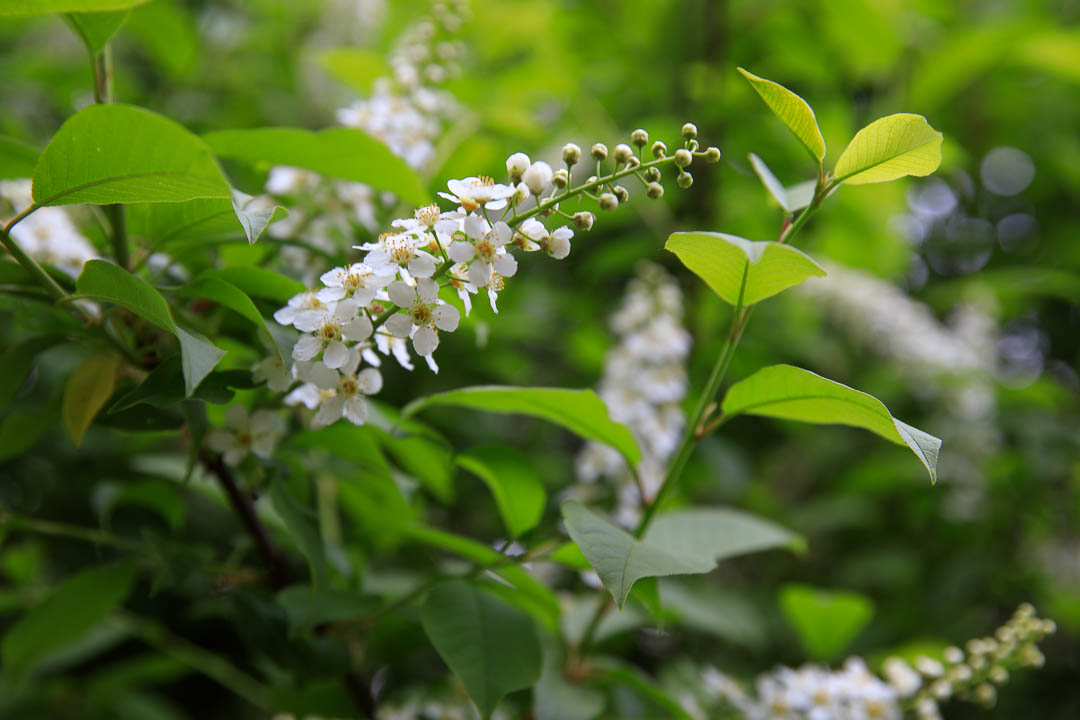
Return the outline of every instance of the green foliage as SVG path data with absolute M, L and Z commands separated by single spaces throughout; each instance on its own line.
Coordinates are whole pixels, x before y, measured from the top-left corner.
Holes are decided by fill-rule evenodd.
M 837 160 L 833 173 L 836 181 L 854 185 L 891 181 L 904 176 L 925 176 L 934 172 L 940 164 L 943 135 L 932 129 L 924 116 L 902 113 L 878 119 L 858 132 Z
M 33 146 L 14 138 L 0 135 L 0 179 L 8 179 L 26 177 L 32 175 L 40 151 Z
M 370 91 L 375 80 L 388 74 L 389 69 L 385 60 L 380 54 L 373 51 L 348 47 L 343 47 L 322 51 L 318 56 L 318 62 L 333 76 L 350 87 L 365 93 Z
M 108 353 L 89 357 L 73 371 L 66 384 L 62 404 L 61 414 L 63 423 L 76 447 L 80 446 L 85 432 L 94 418 L 112 395 L 120 359 L 116 354 Z
M 11 16 L 20 17 L 58 13 L 84 12 L 93 13 L 109 11 L 123 10 L 146 3 L 148 0 L 3 0 L 0 4 L 0 16 Z
M 102 52 L 109 41 L 124 23 L 130 15 L 130 10 L 125 9 L 111 12 L 91 12 L 66 14 L 64 18 L 84 43 L 91 54 Z
M 801 584 L 787 584 L 782 587 L 780 593 L 780 606 L 785 616 L 796 632 L 804 648 L 812 659 L 820 661 L 836 661 L 869 622 L 874 613 L 874 606 L 870 599 L 857 593 L 842 591 L 825 591 Z
M 739 71 L 774 113 L 795 135 L 812 156 L 820 163 L 825 158 L 826 146 L 814 112 L 810 106 L 804 99 L 777 83 L 757 76 L 739 67 Z
M 546 494 L 542 483 L 534 470 L 529 465 L 527 457 L 511 448 L 492 445 L 476 447 L 457 456 L 454 460 L 459 466 L 480 478 L 491 492 L 509 536 L 515 538 L 534 528 L 540 521 L 546 501 Z

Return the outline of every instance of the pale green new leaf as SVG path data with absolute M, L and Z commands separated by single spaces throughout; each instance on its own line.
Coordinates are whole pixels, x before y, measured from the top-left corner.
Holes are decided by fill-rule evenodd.
M 670 235 L 665 248 L 677 255 L 683 264 L 704 280 L 724 301 L 732 305 L 748 306 L 770 297 L 811 277 L 826 275 L 825 271 L 810 257 L 796 248 L 776 242 L 755 242 L 737 236 L 712 232 L 681 232 Z
M 331 49 L 321 52 L 318 57 L 319 64 L 340 81 L 363 93 L 370 93 L 375 79 L 389 75 L 391 71 L 382 55 L 371 50 L 348 47 Z
M 139 203 L 146 202 L 178 202 L 200 198 L 230 198 L 230 189 L 215 158 L 200 139 L 172 120 L 136 107 L 114 104 L 88 106 L 71 117 L 61 126 L 41 155 L 33 175 L 33 200 L 40 205 Z
M 408 201 L 420 205 L 427 203 L 430 197 L 417 173 L 383 143 L 360 130 L 352 128 L 334 128 L 318 132 L 292 128 L 259 128 L 246 130 L 226 130 L 208 133 L 203 137 L 217 155 L 241 159 L 249 162 L 300 167 L 327 176 L 366 183 L 378 189 L 391 191 Z
M 85 432 L 97 414 L 111 395 L 115 386 L 116 374 L 120 364 L 118 356 L 112 353 L 90 356 L 74 370 L 66 382 L 62 401 L 61 412 L 62 421 L 76 447 L 80 446 Z
M 845 591 L 827 591 L 800 584 L 784 585 L 780 593 L 780 608 L 795 630 L 804 648 L 812 659 L 819 661 L 832 661 L 838 659 L 873 616 L 874 608 L 872 601 L 861 594 Z
M 803 369 L 788 365 L 777 365 L 764 368 L 732 386 L 724 397 L 722 409 L 725 416 L 748 414 L 822 424 L 843 424 L 866 429 L 892 442 L 909 447 L 927 469 L 932 482 L 936 482 L 936 465 L 941 443 L 939 439 L 894 418 L 884 404 L 872 396 Z
M 785 212 L 790 213 L 793 209 L 790 203 L 787 192 L 784 186 L 760 157 L 753 153 L 748 153 L 748 159 L 754 171 L 765 188 Z
M 83 12 L 98 12 L 124 10 L 144 3 L 149 0 L 0 0 L 0 16 L 28 17 L 56 13 Z
M 523 454 L 507 446 L 492 445 L 473 448 L 454 459 L 459 466 L 477 476 L 487 485 L 493 496 L 509 536 L 515 539 L 538 524 L 543 513 L 546 500 L 545 490 L 534 468 Z
M 826 146 L 813 110 L 805 100 L 778 83 L 759 77 L 740 67 L 738 71 L 743 75 L 776 116 L 784 122 L 817 161 L 822 161 L 826 153 Z
M 66 14 L 64 18 L 72 29 L 86 45 L 88 51 L 92 54 L 101 52 L 114 34 L 126 20 L 131 12 L 128 8 L 120 11 L 76 13 Z
M 640 452 L 632 435 L 627 427 L 612 420 L 604 403 L 592 390 L 579 390 L 556 388 L 525 388 L 498 386 L 474 386 L 432 395 L 414 401 L 404 408 L 403 415 L 408 416 L 427 408 L 437 406 L 456 406 L 498 413 L 524 414 L 553 422 L 584 438 L 609 445 L 619 451 L 633 467 L 640 460 Z
M 536 628 L 527 615 L 487 593 L 462 582 L 452 582 L 438 586 L 431 591 L 421 610 L 421 621 L 425 632 L 440 655 L 450 668 L 461 680 L 484 718 L 489 718 L 502 697 L 510 692 L 528 687 L 539 679 L 542 667 L 542 654 Z
M 900 113 L 881 118 L 860 129 L 836 162 L 833 174 L 836 181 L 855 185 L 889 181 L 906 176 L 922 177 L 932 173 L 940 166 L 943 135 L 931 127 L 924 116 L 907 113 Z

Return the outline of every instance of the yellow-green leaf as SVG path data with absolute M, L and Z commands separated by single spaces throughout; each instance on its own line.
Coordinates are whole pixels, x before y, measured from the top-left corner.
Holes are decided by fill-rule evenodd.
M 932 128 L 924 116 L 908 113 L 899 113 L 876 120 L 859 131 L 838 159 L 832 175 L 837 181 L 849 184 L 864 184 L 890 181 L 905 176 L 925 176 L 934 172 L 941 163 L 942 134 Z
M 62 404 L 62 417 L 64 425 L 76 446 L 80 446 L 86 430 L 96 415 L 114 391 L 116 373 L 119 366 L 119 357 L 113 354 L 103 354 L 90 357 L 77 367 L 66 383 Z
M 825 142 L 816 120 L 815 113 L 805 100 L 782 85 L 755 75 L 740 67 L 739 71 L 747 80 L 776 116 L 786 124 L 815 159 L 819 161 L 824 159 L 826 152 Z

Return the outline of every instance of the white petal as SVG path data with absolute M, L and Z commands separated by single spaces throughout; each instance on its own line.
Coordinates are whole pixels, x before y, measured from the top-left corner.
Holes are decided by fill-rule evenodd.
M 208 436 L 208 445 L 214 452 L 222 453 L 233 447 L 235 443 L 234 435 L 227 431 L 220 429 L 213 429 Z
M 412 339 L 414 348 L 417 353 L 422 356 L 431 354 L 437 347 L 439 342 L 437 333 L 431 327 L 422 327 L 417 330 Z
M 412 306 L 416 301 L 416 290 L 404 282 L 399 280 L 390 284 L 387 290 L 390 301 L 399 307 L 408 308 Z
M 354 289 L 352 299 L 362 306 L 367 306 L 375 297 L 377 289 L 374 283 L 371 283 L 365 287 Z
M 472 304 L 470 295 L 468 291 L 463 288 L 457 291 L 465 309 L 465 316 L 468 317 L 471 311 Z
M 448 332 L 452 332 L 457 329 L 460 319 L 460 314 L 456 307 L 447 304 L 443 304 L 435 308 L 433 312 L 434 324 L 440 329 Z
M 295 389 L 286 396 L 284 401 L 287 406 L 294 406 L 298 404 L 303 404 L 309 409 L 315 409 L 319 403 L 320 397 L 318 388 L 311 384 L 305 384 Z
M 292 324 L 296 314 L 296 309 L 290 306 L 286 306 L 276 311 L 273 315 L 274 320 L 282 325 L 287 326 Z
M 344 343 L 337 341 L 333 341 L 328 344 L 323 354 L 323 361 L 328 368 L 334 369 L 339 368 L 344 365 L 348 358 L 348 350 Z
M 470 243 L 462 241 L 453 241 L 448 248 L 448 256 L 455 262 L 466 262 L 472 259 L 475 254 L 475 247 Z
M 320 290 L 316 293 L 316 296 L 321 302 L 328 303 L 334 302 L 340 300 L 345 297 L 346 293 L 344 289 L 340 287 L 328 287 Z
M 492 309 L 495 314 L 498 314 L 497 304 L 497 292 L 493 289 L 489 287 L 488 292 L 490 304 Z
M 327 390 L 336 388 L 339 382 L 340 378 L 339 372 L 330 368 L 323 363 L 316 362 L 312 364 L 307 370 L 305 380 L 320 389 Z
M 438 296 L 439 287 L 437 282 L 429 278 L 418 280 L 416 293 L 420 301 L 426 304 L 432 304 L 437 300 Z
M 487 231 L 486 223 L 482 218 L 472 213 L 464 219 L 463 228 L 466 234 L 470 237 L 475 240 L 482 238 Z
M 381 366 L 381 360 L 378 355 L 370 347 L 364 349 L 361 354 L 363 360 L 369 364 L 376 367 Z
M 360 341 L 369 337 L 373 331 L 372 323 L 367 316 L 363 315 L 357 317 L 343 327 L 342 330 L 343 336 L 350 341 Z
M 276 445 L 278 437 L 273 434 L 264 434 L 257 436 L 253 439 L 252 450 L 256 456 L 266 459 L 271 458 Z
M 342 278 L 345 273 L 345 268 L 338 267 L 324 273 L 320 277 L 320 281 L 325 285 L 329 287 L 336 287 L 340 288 L 342 285 Z
M 410 335 L 413 326 L 411 318 L 406 314 L 398 314 L 391 316 L 384 325 L 384 328 L 392 335 L 396 337 L 404 338 Z
M 513 255 L 508 253 L 497 257 L 493 264 L 496 271 L 504 277 L 510 277 L 515 274 L 518 266 L 516 259 Z
M 497 248 L 507 244 L 512 239 L 513 233 L 508 224 L 502 221 L 495 222 L 493 229 L 494 231 L 495 242 L 494 243 Z
M 295 327 L 303 332 L 312 332 L 321 325 L 325 317 L 325 312 L 318 310 L 308 310 L 297 313 L 294 317 L 293 323 Z
M 241 404 L 238 403 L 228 406 L 225 416 L 226 422 L 230 427 L 239 431 L 246 431 L 249 426 L 248 413 L 246 407 Z
M 305 361 L 313 359 L 322 350 L 323 344 L 321 339 L 312 335 L 303 335 L 294 346 L 292 351 L 292 355 L 295 360 Z
M 399 364 L 405 369 L 411 371 L 414 369 L 408 350 L 405 343 L 401 342 L 394 345 L 391 350 L 393 355 Z
M 278 415 L 272 411 L 266 410 L 259 410 L 251 415 L 250 430 L 253 435 L 262 435 L 273 431 L 277 425 Z
M 248 448 L 235 447 L 237 448 L 230 448 L 224 452 L 223 457 L 225 464 L 232 466 L 238 465 L 246 456 L 248 453 Z
M 424 358 L 429 368 L 433 373 L 438 374 L 439 368 L 434 359 L 432 355 L 428 355 L 423 357 Z
M 469 281 L 479 287 L 485 287 L 489 284 L 491 274 L 489 266 L 481 261 L 474 261 L 469 268 L 468 277 Z
M 548 245 L 548 251 L 552 258 L 561 260 L 568 256 L 571 249 L 571 245 L 569 239 L 564 236 L 560 236 L 553 234 L 550 239 Z
M 362 396 L 354 396 L 347 401 L 344 408 L 344 412 L 346 419 L 353 424 L 359 426 L 365 423 L 367 415 L 367 406 L 366 402 Z
M 311 422 L 311 428 L 318 428 L 327 426 L 335 422 L 341 418 L 345 400 L 344 397 L 336 395 L 322 402 L 317 413 L 316 413 Z
M 378 370 L 371 368 L 367 368 L 358 374 L 357 381 L 360 392 L 366 395 L 373 395 L 378 393 L 382 388 L 383 382 L 382 377 Z
M 361 358 L 361 354 L 358 347 L 353 347 L 349 349 L 349 356 L 347 362 L 338 370 L 345 375 L 351 375 L 355 373 L 360 364 Z
M 500 199 L 496 200 L 493 200 L 485 204 L 485 208 L 491 210 L 499 210 L 505 208 L 508 204 L 506 199 Z
M 436 268 L 434 260 L 429 254 L 426 253 L 422 254 L 417 254 L 408 264 L 408 269 L 411 275 L 417 278 L 424 278 L 431 277 L 434 273 Z
M 333 317 L 342 322 L 347 322 L 357 315 L 358 307 L 358 303 L 351 299 L 340 300 L 334 308 Z

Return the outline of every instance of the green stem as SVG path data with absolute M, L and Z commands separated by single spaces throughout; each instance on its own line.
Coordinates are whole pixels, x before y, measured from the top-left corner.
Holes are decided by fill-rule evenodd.
M 31 205 L 6 225 L 0 232 L 0 242 L 20 266 L 44 288 L 54 299 L 59 300 L 66 298 L 68 294 L 32 257 L 25 252 L 10 233 L 10 229 L 19 221 L 38 208 L 34 205 Z
M 125 210 L 123 205 L 119 204 L 105 206 L 105 211 L 110 220 L 111 230 L 110 238 L 117 264 L 126 271 L 130 265 L 130 250 L 127 235 Z
M 18 530 L 52 536 L 61 537 L 102 545 L 107 545 L 134 553 L 153 555 L 153 552 L 146 547 L 136 542 L 102 531 L 70 524 L 25 517 L 5 512 L 0 518 L 0 528 Z

